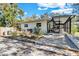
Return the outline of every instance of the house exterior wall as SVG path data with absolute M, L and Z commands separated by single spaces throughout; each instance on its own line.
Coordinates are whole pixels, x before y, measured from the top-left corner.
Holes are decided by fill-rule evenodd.
M 12 32 L 17 31 L 12 27 L 0 27 L 0 36 L 10 36 L 12 35 L 7 33 L 9 32 Z
M 38 21 L 26 23 L 21 23 L 21 30 L 23 31 L 27 31 L 27 29 L 32 29 L 34 33 L 34 28 L 35 28 L 37 23 L 41 23 L 41 28 L 40 26 L 41 30 L 42 33 L 47 33 L 47 21 L 46 20 L 44 21 Z M 28 24 L 28 27 L 24 27 L 25 24 Z

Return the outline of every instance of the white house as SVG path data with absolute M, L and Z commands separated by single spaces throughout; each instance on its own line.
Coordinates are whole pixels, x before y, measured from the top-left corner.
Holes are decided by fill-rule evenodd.
M 41 32 L 46 33 L 47 31 L 47 20 L 33 20 L 31 21 L 21 22 L 20 25 L 22 31 L 29 31 L 34 32 L 35 27 L 39 26 L 39 27 L 41 30 Z
M 63 16 L 53 16 L 53 19 L 51 18 L 51 19 L 38 19 L 38 20 L 31 20 L 30 21 L 28 20 L 28 21 L 21 22 L 19 24 L 20 25 L 22 31 L 28 31 L 28 30 L 32 32 L 34 32 L 34 28 L 38 26 L 41 28 L 41 31 L 42 33 L 48 33 L 48 32 L 56 31 L 59 32 L 60 31 L 60 29 L 63 29 L 64 28 L 64 23 L 67 21 L 68 18 L 69 18 L 69 15 L 66 15 L 64 16 L 64 15 Z M 59 26 L 59 23 L 60 23 L 60 28 L 58 29 Z M 53 21 L 53 20 L 55 20 Z M 55 23 L 54 22 L 55 21 Z M 55 23 L 56 23 L 56 24 Z
M 61 16 L 53 16 L 52 18 L 48 19 L 44 19 L 30 20 L 31 21 L 28 20 L 23 22 L 19 22 L 17 23 L 20 27 L 22 31 L 31 31 L 33 33 L 35 31 L 35 27 L 39 27 L 40 28 L 42 33 L 55 32 L 60 32 L 62 28 L 63 30 L 64 28 L 64 23 L 68 20 L 69 16 L 70 15 L 63 16 L 65 15 Z M 11 36 L 11 32 L 15 32 L 17 30 L 15 28 L 11 27 L 0 27 L 0 36 Z M 77 15 L 77 20 L 78 19 L 79 19 L 78 17 Z M 72 19 L 76 19 L 76 17 L 74 18 Z M 68 22 L 67 26 L 69 24 Z M 69 27 L 70 27 L 70 26 L 69 25 Z M 69 29 L 69 28 L 68 27 L 68 29 Z

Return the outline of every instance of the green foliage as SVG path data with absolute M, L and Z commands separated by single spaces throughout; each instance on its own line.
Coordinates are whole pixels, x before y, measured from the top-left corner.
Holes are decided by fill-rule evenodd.
M 17 36 L 17 32 L 13 32 L 11 33 L 13 38 L 16 38 Z
M 74 33 L 78 31 L 77 25 L 73 25 L 71 29 L 71 33 L 74 34 L 76 34 Z
M 41 31 L 40 27 L 35 27 L 34 29 L 34 33 L 38 35 L 41 35 Z
M 79 32 L 79 27 L 77 27 L 78 30 L 77 31 Z
M 4 16 L 1 16 L 0 19 L 0 28 L 1 26 L 5 27 L 6 25 Z
M 16 26 L 17 30 L 21 31 L 21 27 L 18 25 Z
M 19 7 L 18 9 L 18 5 L 13 3 L 7 3 L 5 4 L 1 4 L 0 6 L 1 6 L 0 10 L 1 9 L 0 11 L 2 11 L 2 15 L 3 15 L 5 19 L 4 23 L 5 22 L 7 21 L 6 26 L 8 23 L 8 26 L 15 26 L 16 24 L 16 18 L 19 14 L 21 20 L 21 15 L 22 17 L 24 13 L 23 12 Z

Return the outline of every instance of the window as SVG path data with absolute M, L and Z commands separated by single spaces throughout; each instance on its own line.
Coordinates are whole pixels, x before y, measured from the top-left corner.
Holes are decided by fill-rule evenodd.
M 36 25 L 37 27 L 41 27 L 41 23 L 37 23 Z
M 24 27 L 28 27 L 28 24 L 24 24 Z

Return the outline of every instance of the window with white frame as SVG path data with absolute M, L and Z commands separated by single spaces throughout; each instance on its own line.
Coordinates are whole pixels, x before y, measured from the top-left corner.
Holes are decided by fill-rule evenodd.
M 28 27 L 28 24 L 24 24 L 24 27 Z

